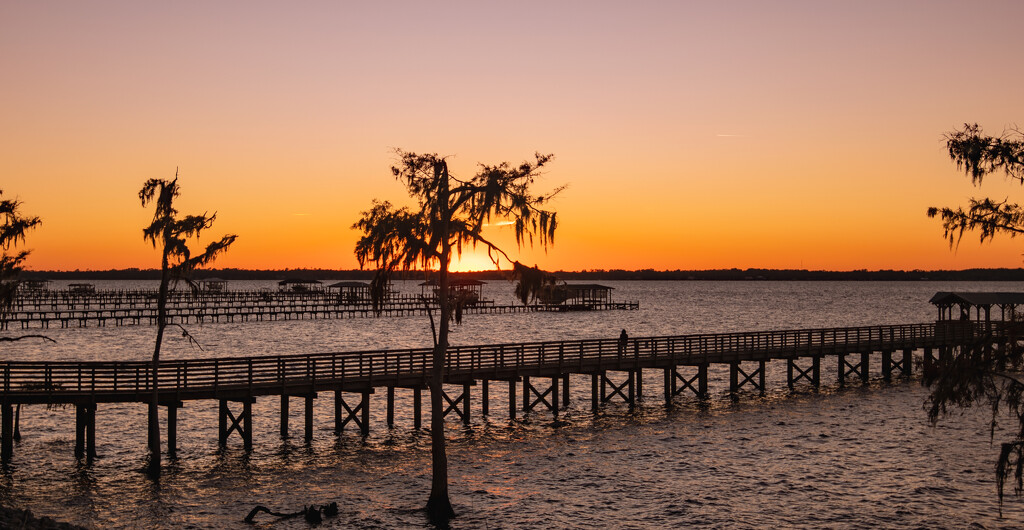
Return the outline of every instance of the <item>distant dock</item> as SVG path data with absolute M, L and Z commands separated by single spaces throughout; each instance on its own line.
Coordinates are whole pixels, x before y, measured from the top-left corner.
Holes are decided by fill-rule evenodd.
M 372 305 L 368 299 L 323 291 L 302 292 L 254 291 L 171 292 L 167 304 L 168 323 L 176 324 L 322 319 L 363 318 L 378 316 Z M 80 293 L 61 291 L 20 294 L 8 314 L 0 322 L 0 329 L 62 328 L 95 326 L 152 325 L 157 321 L 157 292 L 145 290 L 112 290 Z M 639 309 L 639 301 L 615 302 L 608 300 L 555 304 L 496 304 L 491 300 L 480 300 L 462 310 L 466 314 L 494 314 L 536 312 L 633 310 Z M 410 295 L 394 296 L 387 298 L 379 311 L 379 316 L 392 317 L 423 315 L 438 310 L 437 302 Z

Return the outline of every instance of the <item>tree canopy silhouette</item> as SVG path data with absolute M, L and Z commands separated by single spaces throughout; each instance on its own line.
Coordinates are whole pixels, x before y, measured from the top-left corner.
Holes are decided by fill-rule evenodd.
M 41 218 L 34 216 L 26 216 L 20 210 L 21 202 L 15 199 L 0 199 L 0 248 L 3 252 L 0 256 L 0 319 L 5 320 L 9 317 L 20 283 L 19 276 L 22 271 L 22 265 L 30 253 L 29 249 L 8 253 L 17 246 L 25 243 L 26 232 L 37 227 L 41 224 Z M 31 334 L 12 337 L 1 337 L 0 341 L 9 342 L 30 338 L 37 338 L 53 342 L 50 338 L 44 335 L 36 334 Z M 0 197 L 4 193 L 0 189 Z
M 1015 495 L 1021 495 L 1024 484 L 1024 378 L 1020 377 L 1024 363 L 1024 337 L 1021 327 L 1024 322 L 1016 321 L 1002 328 L 1004 336 L 995 346 L 993 333 L 986 331 L 971 343 L 940 359 L 934 372 L 925 374 L 925 383 L 931 386 L 928 413 L 929 419 L 934 423 L 952 408 L 966 408 L 976 405 L 988 406 L 991 412 L 990 435 L 994 437 L 1002 415 L 1007 414 L 1015 419 L 1012 438 L 1002 444 L 996 470 L 997 490 L 1001 506 L 1006 480 L 1013 479 Z M 1024 135 L 1019 128 L 1007 129 L 1000 137 L 987 136 L 977 124 L 965 124 L 963 129 L 947 134 L 947 147 L 951 160 L 978 186 L 988 174 L 1002 172 L 1006 177 L 1024 184 Z M 977 230 L 983 243 L 999 234 L 1013 237 L 1024 232 L 1024 211 L 1018 204 L 1003 200 L 971 198 L 969 208 L 930 207 L 927 212 L 929 217 L 940 217 L 950 246 L 959 244 L 965 232 Z
M 216 218 L 216 214 L 188 215 L 180 218 L 174 206 L 174 199 L 180 195 L 177 170 L 173 180 L 148 179 L 138 194 L 143 207 L 153 204 L 154 210 L 152 223 L 142 231 L 145 239 L 161 252 L 161 276 L 157 304 L 157 332 L 152 361 L 151 374 L 154 382 L 149 407 L 149 437 L 150 458 L 147 469 L 151 475 L 158 476 L 160 469 L 160 439 L 158 415 L 159 397 L 157 386 L 161 346 L 167 322 L 166 304 L 169 290 L 173 282 L 185 281 L 190 287 L 195 288 L 188 275 L 197 268 L 208 265 L 220 254 L 226 251 L 238 236 L 228 235 L 207 245 L 202 253 L 194 255 L 188 245 L 189 239 L 198 239 L 203 231 L 211 227 Z M 190 335 L 182 328 L 183 334 L 194 342 Z
M 978 124 L 965 124 L 963 129 L 946 134 L 947 146 L 950 157 L 962 171 L 969 176 L 975 185 L 981 185 L 984 177 L 992 173 L 1003 172 L 1006 177 L 1024 184 L 1024 133 L 1018 128 L 1007 129 L 1000 137 L 986 136 Z M 1012 237 L 1024 233 L 1024 209 L 1019 205 L 1008 200 L 994 200 L 990 198 L 970 198 L 968 208 L 930 207 L 927 211 L 928 217 L 940 217 L 951 246 L 959 243 L 966 231 L 977 231 L 982 242 L 992 239 L 997 233 Z
M 416 208 L 397 207 L 386 201 L 374 201 L 372 205 L 353 226 L 363 234 L 354 248 L 361 267 L 371 263 L 378 269 L 370 288 L 375 310 L 379 311 L 390 276 L 397 270 L 438 270 L 438 300 L 440 319 L 435 333 L 431 372 L 428 383 L 431 401 L 432 485 L 426 511 L 432 521 L 443 522 L 455 515 L 449 499 L 442 395 L 442 386 L 450 323 L 460 311 L 462 300 L 451 295 L 449 277 L 450 260 L 468 248 L 483 246 L 496 266 L 503 259 L 512 264 L 514 274 L 533 276 L 529 268 L 512 259 L 505 251 L 484 236 L 484 228 L 492 220 L 504 221 L 513 227 L 517 246 L 538 244 L 546 248 L 554 243 L 558 216 L 546 206 L 563 188 L 558 188 L 547 194 L 534 195 L 532 188 L 543 167 L 553 159 L 551 155 L 535 154 L 535 160 L 514 166 L 504 162 L 497 165 L 480 165 L 477 174 L 465 181 L 450 174 L 446 158 L 433 154 L 419 154 L 398 150 L 399 163 L 391 168 L 393 174 L 417 202 Z M 541 285 L 538 281 L 527 285 Z

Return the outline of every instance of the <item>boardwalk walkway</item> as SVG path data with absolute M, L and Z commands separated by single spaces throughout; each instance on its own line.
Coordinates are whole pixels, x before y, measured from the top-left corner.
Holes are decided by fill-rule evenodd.
M 569 374 L 590 374 L 592 407 L 620 398 L 632 406 L 643 396 L 644 370 L 662 370 L 666 403 L 684 392 L 707 398 L 709 364 L 729 365 L 731 393 L 745 388 L 764 393 L 766 361 L 786 359 L 788 386 L 804 381 L 815 387 L 820 386 L 821 359 L 836 358 L 836 376 L 841 385 L 851 378 L 869 381 L 871 353 L 881 354 L 881 377 L 911 374 L 914 351 L 922 350 L 925 367 L 935 358 L 932 354 L 969 341 L 976 332 L 970 324 L 926 323 L 916 324 L 689 335 L 634 338 L 622 343 L 617 339 L 535 342 L 450 347 L 444 383 L 462 386 L 461 391 L 446 389 L 447 412 L 469 422 L 470 388 L 480 383 L 483 414 L 488 414 L 489 382 L 508 382 L 510 418 L 515 418 L 518 408 L 517 383 L 521 383 L 523 411 L 542 408 L 557 415 L 560 408 L 568 405 Z M 239 432 L 247 448 L 252 444 L 251 405 L 259 396 L 282 396 L 282 434 L 287 436 L 288 396 L 306 398 L 306 438 L 312 437 L 312 400 L 321 392 L 334 392 L 336 432 L 353 422 L 365 435 L 369 430 L 368 402 L 377 388 L 387 388 L 388 424 L 392 426 L 395 388 L 413 390 L 415 427 L 421 424 L 421 391 L 426 388 L 431 356 L 430 348 L 162 361 L 156 379 L 162 405 L 167 406 L 169 450 L 173 452 L 176 411 L 187 400 L 215 399 L 220 401 L 220 444 L 233 432 Z M 12 404 L 73 404 L 77 410 L 76 453 L 93 454 L 96 405 L 104 403 L 149 401 L 154 380 L 149 361 L 101 362 L 1 362 L 3 459 L 11 458 Z M 230 403 L 242 403 L 242 412 L 235 414 L 229 409 Z

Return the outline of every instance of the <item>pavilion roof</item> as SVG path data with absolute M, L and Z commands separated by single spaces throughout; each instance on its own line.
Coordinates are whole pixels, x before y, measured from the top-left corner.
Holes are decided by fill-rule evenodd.
M 1024 292 L 938 292 L 931 298 L 930 303 L 940 306 L 957 305 L 986 306 L 1024 305 Z

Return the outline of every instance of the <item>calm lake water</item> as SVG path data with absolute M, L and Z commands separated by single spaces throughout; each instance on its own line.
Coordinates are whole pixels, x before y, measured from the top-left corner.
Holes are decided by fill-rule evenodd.
M 471 426 L 448 422 L 451 497 L 458 514 L 452 528 L 647 528 L 693 526 L 722 527 L 1018 527 L 1024 520 L 1024 501 L 1010 496 L 999 519 L 993 470 L 999 448 L 990 445 L 986 412 L 975 410 L 928 425 L 923 407 L 927 393 L 916 379 L 882 384 L 876 358 L 872 384 L 837 389 L 834 358 L 822 363 L 823 389 L 787 391 L 784 362 L 769 365 L 767 395 L 745 394 L 736 404 L 727 398 L 727 371 L 711 370 L 711 402 L 704 406 L 682 395 L 667 409 L 662 401 L 660 372 L 649 371 L 645 383 L 646 402 L 632 414 L 624 404 L 612 402 L 595 415 L 589 409 L 589 377 L 573 378 L 570 406 L 555 423 L 550 413 L 535 412 L 508 422 L 505 386 L 491 386 L 491 416 L 483 417 L 475 400 Z M 297 511 L 305 504 L 340 503 L 341 515 L 324 522 L 328 528 L 403 528 L 428 526 L 422 513 L 430 483 L 429 434 L 412 430 L 411 391 L 397 390 L 396 428 L 385 427 L 383 393 L 371 398 L 371 435 L 364 439 L 353 430 L 335 436 L 331 396 L 316 400 L 314 442 L 303 443 L 301 401 L 292 401 L 292 437 L 283 441 L 278 434 L 279 399 L 262 397 L 254 407 L 254 449 L 247 455 L 236 435 L 225 450 L 217 450 L 216 402 L 188 402 L 179 413 L 179 451 L 157 484 L 140 472 L 145 455 L 145 405 L 100 405 L 97 414 L 98 461 L 87 467 L 74 460 L 74 409 L 24 408 L 12 469 L 0 475 L 0 504 L 30 508 L 36 513 L 96 528 L 175 528 L 248 527 L 241 520 L 258 503 L 279 511 Z M 452 344 L 614 337 L 625 327 L 631 337 L 712 332 L 928 322 L 937 314 L 927 300 L 937 291 L 1024 291 L 1024 283 L 883 282 L 601 282 L 614 287 L 614 300 L 639 300 L 641 310 L 553 314 L 469 315 L 453 334 Z M 174 333 L 165 344 L 164 359 L 429 346 L 430 336 L 427 317 L 227 323 L 187 326 L 204 348 L 198 351 Z M 150 357 L 155 326 L 46 330 L 58 344 L 6 343 L 0 355 L 5 359 L 145 360 Z M 306 522 L 260 515 L 257 528 L 307 528 Z M 511 283 L 489 282 L 484 296 L 511 302 Z M 95 282 L 99 288 L 148 286 L 148 282 Z M 271 282 L 232 282 L 233 289 L 269 287 Z M 398 285 L 403 292 L 419 292 L 413 281 Z

